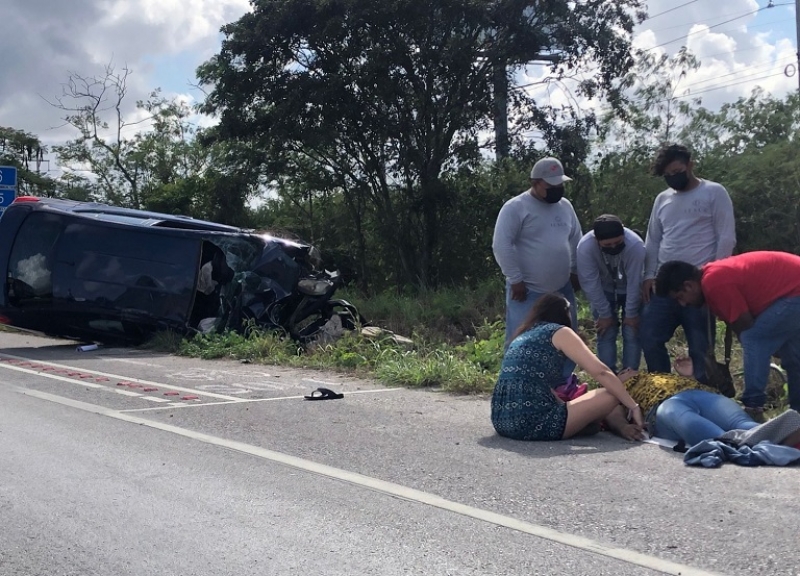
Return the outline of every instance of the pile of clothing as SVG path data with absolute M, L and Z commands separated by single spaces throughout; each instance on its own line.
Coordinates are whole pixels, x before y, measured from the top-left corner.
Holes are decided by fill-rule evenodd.
M 705 440 L 693 446 L 686 451 L 684 461 L 686 465 L 711 468 L 718 467 L 727 461 L 744 466 L 785 466 L 800 462 L 800 446 L 788 446 L 781 444 L 791 435 L 800 430 L 800 413 L 794 410 L 788 410 L 779 416 L 750 430 L 732 430 L 715 439 Z

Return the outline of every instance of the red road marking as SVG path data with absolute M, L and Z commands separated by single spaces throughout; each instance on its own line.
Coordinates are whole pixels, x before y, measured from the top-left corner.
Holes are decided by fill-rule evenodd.
M 180 393 L 176 391 L 167 391 L 169 392 L 164 392 L 164 395 L 167 396 L 178 396 Z
M 145 392 L 151 392 L 156 391 L 159 389 L 155 387 L 147 387 L 142 390 Z
M 189 395 L 181 397 L 181 400 L 198 400 L 199 398 L 198 396 L 192 395 Z

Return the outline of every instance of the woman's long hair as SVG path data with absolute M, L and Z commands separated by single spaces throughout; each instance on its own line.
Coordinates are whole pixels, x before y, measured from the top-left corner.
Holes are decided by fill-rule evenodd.
M 525 320 L 520 326 L 514 334 L 512 341 L 521 334 L 537 324 L 545 322 L 559 324 L 563 326 L 571 327 L 572 323 L 570 313 L 570 304 L 568 300 L 560 294 L 556 293 L 549 293 L 540 297 Z

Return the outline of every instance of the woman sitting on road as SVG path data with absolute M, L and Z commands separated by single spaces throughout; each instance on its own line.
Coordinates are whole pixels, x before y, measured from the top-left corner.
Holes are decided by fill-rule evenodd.
M 620 404 L 629 410 L 632 426 L 625 422 L 626 430 L 643 430 L 644 422 L 640 407 L 626 390 L 619 378 L 592 353 L 571 326 L 570 303 L 560 294 L 546 294 L 539 299 L 526 320 L 517 331 L 504 356 L 500 374 L 492 398 L 491 419 L 495 430 L 502 436 L 522 440 L 557 440 L 573 437 L 591 424 L 602 421 Z M 603 386 L 566 403 L 558 398 L 553 389 L 564 383 L 563 368 L 567 358 L 574 362 Z

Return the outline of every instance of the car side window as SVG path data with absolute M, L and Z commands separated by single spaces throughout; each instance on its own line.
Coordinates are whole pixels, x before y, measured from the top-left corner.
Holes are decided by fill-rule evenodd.
M 13 244 L 10 254 L 7 279 L 9 300 L 12 305 L 19 305 L 29 301 L 51 300 L 53 293 L 52 269 L 56 244 L 64 228 L 63 218 L 58 215 L 41 212 L 33 212 L 21 225 Z

